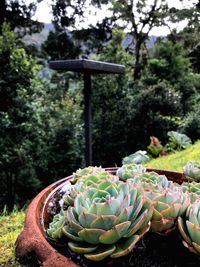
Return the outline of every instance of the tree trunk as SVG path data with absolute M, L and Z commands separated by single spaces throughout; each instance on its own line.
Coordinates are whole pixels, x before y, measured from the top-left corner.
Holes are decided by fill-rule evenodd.
M 134 80 L 138 80 L 140 78 L 141 70 L 141 53 L 140 55 L 141 49 L 141 44 L 140 40 L 136 40 L 135 47 L 135 59 L 134 74 Z
M 0 34 L 2 30 L 1 29 L 3 24 L 6 17 L 6 0 L 0 0 Z
M 6 204 L 9 212 L 11 212 L 13 210 L 14 204 L 13 188 L 13 174 L 11 172 L 7 171 L 6 173 L 7 189 L 7 199 Z

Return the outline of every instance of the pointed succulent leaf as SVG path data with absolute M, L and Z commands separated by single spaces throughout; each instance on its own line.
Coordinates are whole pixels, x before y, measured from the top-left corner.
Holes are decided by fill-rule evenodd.
M 83 255 L 88 259 L 94 261 L 100 261 L 112 254 L 115 250 L 116 249 L 115 245 L 110 245 L 108 246 L 102 246 L 101 248 L 95 249 L 97 250 L 92 253 L 90 253 Z
M 162 210 L 162 215 L 164 218 L 171 217 L 175 219 L 177 218 L 180 212 L 181 204 L 179 203 L 175 203 L 173 204 L 163 211 Z
M 63 200 L 65 204 L 69 206 L 73 206 L 74 204 L 74 198 L 69 195 L 65 195 L 67 196 L 63 196 Z
M 76 222 L 72 220 L 72 221 L 69 222 L 69 226 L 71 230 L 72 233 L 76 235 L 79 234 L 77 233 L 83 229 L 83 227 L 81 225 Z
M 78 220 L 76 210 L 75 211 L 74 207 L 70 206 L 70 208 L 69 206 L 66 212 L 66 218 L 68 222 L 73 220 L 74 221 L 77 223 L 78 223 L 77 218 Z
M 199 253 L 200 255 L 200 245 L 194 242 L 192 243 L 194 247 L 198 254 Z
M 154 203 L 154 207 L 157 211 L 161 213 L 165 210 L 169 208 L 169 205 L 163 202 L 159 201 L 155 201 Z
M 95 251 L 98 247 L 98 246 L 93 245 L 86 243 L 80 243 L 68 242 L 68 245 L 69 247 L 73 252 L 81 254 L 88 253 Z
M 104 190 L 99 190 L 93 195 L 93 199 L 98 198 L 106 198 L 106 197 L 108 194 L 108 192 Z
M 179 231 L 183 238 L 187 243 L 191 245 L 192 243 L 191 238 L 190 240 L 189 235 L 187 229 L 187 228 L 184 221 L 182 217 L 179 217 L 178 220 L 178 225 Z
M 130 202 L 130 196 L 131 195 L 127 194 L 124 199 L 120 204 L 118 207 L 117 214 L 119 214 L 121 210 L 122 210 L 131 205 Z
M 134 207 L 133 211 L 131 215 L 131 221 L 134 221 L 136 217 L 137 217 L 141 210 L 143 206 L 144 202 L 144 196 L 142 195 L 140 195 L 137 199 L 135 204 Z
M 84 212 L 80 214 L 78 218 L 79 222 L 80 223 L 82 227 L 87 228 L 91 228 L 91 226 L 92 222 L 96 220 L 99 217 L 96 215 L 91 213 L 85 212 Z
M 90 243 L 91 244 L 97 244 L 101 243 L 99 242 L 99 238 L 103 233 L 104 235 L 105 231 L 101 229 L 88 229 L 86 228 L 84 229 L 78 233 L 79 237 L 86 242 Z
M 81 238 L 78 236 L 74 234 L 73 233 L 70 228 L 69 225 L 67 225 L 63 227 L 62 230 L 63 234 L 68 238 L 74 241 L 79 241 L 77 242 L 83 241 L 82 238 Z
M 133 210 L 133 206 L 130 206 L 128 207 L 123 210 L 122 211 L 116 218 L 115 216 L 115 220 L 113 224 L 114 225 L 116 225 L 129 220 L 132 220 L 132 216 L 131 215 Z
M 149 222 L 145 224 L 143 228 L 142 228 L 137 231 L 137 235 L 139 235 L 141 239 L 141 236 L 142 238 L 144 234 L 146 234 L 150 229 L 151 223 L 149 220 Z
M 96 220 L 95 220 L 91 223 L 90 228 L 96 228 L 100 229 L 107 230 L 111 229 L 116 218 L 116 216 L 112 215 L 103 215 L 101 216 L 97 216 Z
M 116 250 L 112 253 L 111 258 L 116 258 L 127 255 L 128 254 L 131 252 L 135 245 L 138 241 L 140 238 L 140 236 L 138 235 L 134 235 L 130 237 L 125 239 L 122 239 L 121 242 L 118 243 L 117 246 Z
M 115 185 L 114 187 L 114 184 L 109 184 L 111 185 L 107 187 L 106 190 L 110 195 L 116 198 L 118 195 L 118 191 Z
M 192 207 L 190 210 L 189 215 L 189 221 L 194 224 L 198 226 L 200 226 L 199 224 L 200 222 L 200 218 L 198 217 L 199 213 L 198 210 L 194 210 L 196 209 Z
M 148 210 L 145 210 L 131 225 L 129 229 L 128 233 L 125 234 L 124 237 L 129 237 L 136 233 L 137 231 L 143 227 L 146 222 L 146 217 L 148 213 Z
M 151 228 L 153 232 L 155 232 L 159 233 L 164 232 L 168 230 L 174 226 L 174 219 L 172 218 L 163 218 L 159 221 L 152 220 L 151 223 Z
M 200 245 L 200 227 L 197 227 L 194 223 L 193 225 L 190 221 L 186 221 L 187 228 L 192 241 L 193 241 L 199 245 Z
M 124 222 L 114 226 L 113 228 L 105 232 L 101 235 L 99 239 L 101 243 L 106 244 L 113 244 L 117 242 L 128 230 L 129 227 L 131 223 L 130 221 L 125 221 L 127 222 Z
M 117 199 L 111 199 L 113 200 L 108 200 L 105 202 L 98 208 L 97 209 L 97 215 L 115 215 L 117 210 L 119 206 L 119 201 L 118 203 Z
M 153 211 L 152 220 L 156 221 L 160 221 L 162 218 L 162 213 L 158 211 L 154 208 Z
M 170 193 L 169 195 L 166 191 L 165 194 L 160 195 L 153 200 L 160 202 L 161 203 L 165 203 L 169 205 L 172 205 L 170 204 L 174 203 L 175 199 L 173 195 Z

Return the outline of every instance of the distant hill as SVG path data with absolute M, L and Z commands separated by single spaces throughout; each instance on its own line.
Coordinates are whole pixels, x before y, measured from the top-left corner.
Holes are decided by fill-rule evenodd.
M 135 46 L 131 45 L 133 40 L 133 36 L 129 34 L 127 34 L 125 39 L 123 40 L 122 45 L 124 49 L 130 48 L 131 49 L 135 48 L 133 47 Z M 157 40 L 158 36 L 151 35 L 149 38 L 148 42 L 147 43 L 147 48 L 150 49 L 153 47 Z M 165 38 L 165 36 L 161 36 L 158 38 Z
M 54 27 L 52 23 L 44 23 L 44 27 L 42 31 L 39 33 L 34 34 L 30 35 L 26 35 L 23 39 L 25 43 L 29 45 L 33 45 L 37 47 L 39 47 L 41 46 L 43 42 L 45 42 L 48 36 L 49 32 L 54 30 Z M 123 42 L 122 45 L 125 49 L 129 47 L 132 42 L 133 38 L 131 35 L 127 34 L 126 37 Z M 149 49 L 153 47 L 158 37 L 151 35 L 147 44 L 147 48 L 149 48 Z M 131 48 L 133 49 L 133 45 Z
M 41 32 L 40 33 L 36 33 L 31 35 L 26 35 L 23 39 L 24 42 L 28 45 L 35 45 L 33 46 L 39 47 L 45 42 L 48 36 L 49 32 L 54 30 L 54 27 L 52 23 L 44 23 L 44 26 Z

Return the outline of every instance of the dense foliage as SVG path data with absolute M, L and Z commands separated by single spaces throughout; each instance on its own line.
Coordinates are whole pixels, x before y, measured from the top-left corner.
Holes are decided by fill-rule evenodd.
M 1 126 L 0 133 L 0 164 L 1 186 L 3 194 L 1 196 L 2 204 L 6 203 L 10 211 L 13 207 L 15 202 L 23 204 L 28 199 L 34 196 L 38 189 L 52 181 L 60 175 L 64 175 L 65 171 L 72 169 L 78 164 L 77 159 L 81 162 L 81 142 L 78 141 L 78 132 L 81 132 L 81 124 L 79 121 L 80 112 L 76 107 L 76 99 L 66 97 L 61 100 L 56 99 L 55 89 L 50 89 L 48 84 L 45 84 L 38 75 L 39 67 L 34 59 L 26 54 L 25 50 L 21 47 L 14 32 L 10 31 L 9 26 L 4 24 L 2 35 L 0 38 L 0 59 L 2 63 L 0 69 L 0 78 L 1 82 L 0 87 L 0 120 Z M 54 167 L 49 172 L 50 166 Z M 62 168 L 63 174 L 59 173 Z M 67 109 L 65 106 L 67 101 Z

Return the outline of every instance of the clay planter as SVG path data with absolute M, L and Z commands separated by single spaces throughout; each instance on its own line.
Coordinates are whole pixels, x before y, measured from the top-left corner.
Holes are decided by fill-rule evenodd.
M 51 200 L 53 195 L 63 186 L 63 183 L 71 179 L 71 175 L 52 184 L 39 193 L 33 200 L 29 206 L 27 213 L 23 232 L 21 233 L 16 242 L 16 255 L 20 262 L 29 266 L 34 266 L 59 267 L 67 266 L 68 267 L 78 267 L 78 265 L 68 258 L 59 253 L 47 240 L 45 236 L 45 230 L 47 229 L 50 219 L 49 210 L 49 204 Z M 171 171 L 152 169 L 147 169 L 147 171 L 154 171 L 160 174 L 166 175 L 168 179 L 180 184 L 186 180 L 185 176 L 181 173 Z M 106 170 L 114 174 L 118 168 L 107 168 Z

